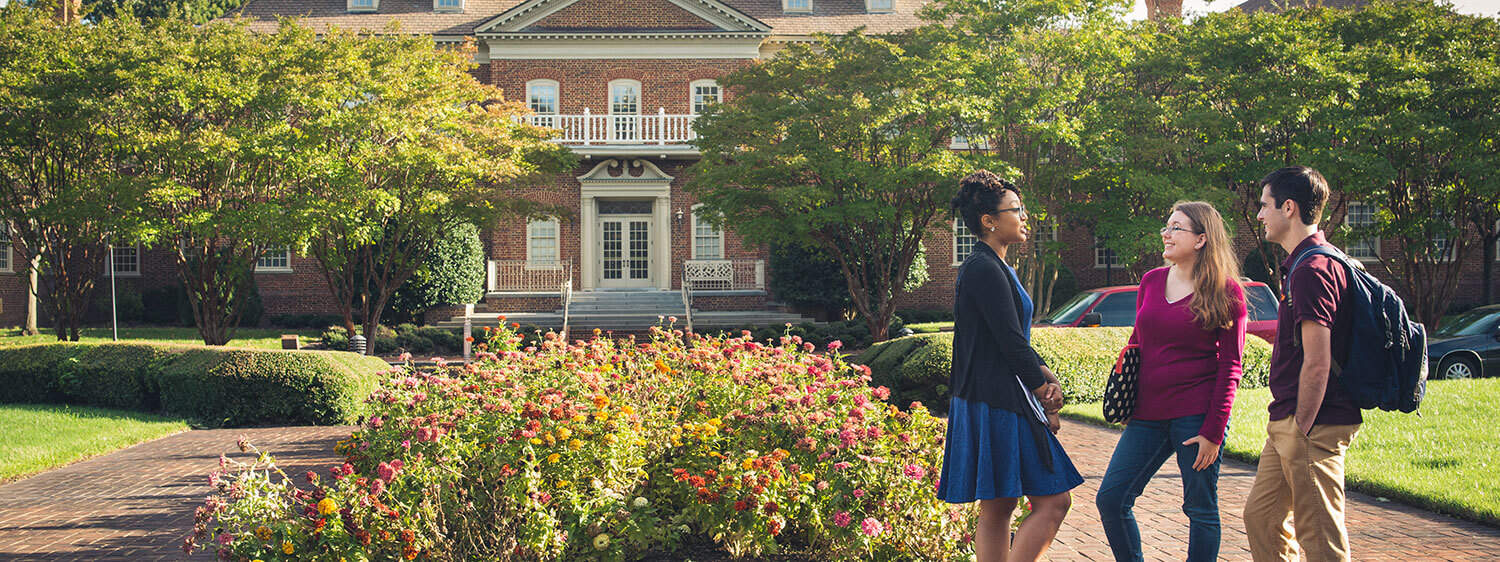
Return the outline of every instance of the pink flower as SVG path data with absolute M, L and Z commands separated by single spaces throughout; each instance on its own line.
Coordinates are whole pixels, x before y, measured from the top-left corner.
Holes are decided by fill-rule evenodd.
M 833 523 L 839 527 L 848 527 L 852 522 L 852 518 L 848 512 L 844 511 L 838 511 L 833 517 Z
M 398 459 L 388 463 L 384 461 L 377 466 L 377 472 L 379 479 L 385 482 L 390 482 L 403 467 L 403 462 Z
M 925 476 L 926 472 L 923 467 L 913 464 L 907 464 L 903 470 L 903 474 L 908 478 L 915 480 L 922 480 Z
M 230 533 L 221 533 L 218 537 L 218 542 L 222 545 L 227 546 L 231 544 L 234 540 L 234 536 Z
M 843 461 L 841 461 L 834 464 L 835 470 L 841 471 L 851 467 L 851 463 Z
M 370 418 L 369 420 L 369 424 L 371 428 L 378 429 L 382 427 L 384 422 L 383 418 L 377 415 Z
M 825 491 L 830 487 L 830 483 L 825 480 L 821 480 L 816 485 L 816 489 L 820 491 Z
M 889 398 L 890 394 L 890 389 L 884 386 L 878 386 L 873 392 L 876 398 L 883 401 Z
M 856 498 L 861 498 L 866 495 L 866 491 L 861 488 L 853 490 L 852 495 Z
M 374 496 L 378 496 L 382 493 L 385 486 L 385 481 L 380 479 L 376 479 L 370 483 L 370 495 Z
M 831 394 L 826 397 L 827 404 L 832 405 L 837 403 L 840 398 L 838 394 Z
M 868 517 L 861 522 L 861 528 L 866 536 L 878 536 L 884 529 L 880 521 L 872 517 Z
M 842 341 L 836 340 L 827 344 L 826 348 L 830 351 L 835 351 L 839 349 L 843 346 Z

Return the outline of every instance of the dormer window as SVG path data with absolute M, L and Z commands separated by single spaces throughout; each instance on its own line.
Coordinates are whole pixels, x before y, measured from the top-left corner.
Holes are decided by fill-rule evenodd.
M 894 11 L 894 0 L 866 0 L 867 13 L 886 13 Z
M 784 12 L 789 13 L 808 13 L 812 12 L 812 0 L 783 0 L 784 4 Z
M 463 0 L 434 0 L 434 11 L 442 13 L 461 13 L 464 11 Z
M 357 12 L 374 12 L 378 10 L 378 0 L 347 0 L 347 10 L 352 13 Z

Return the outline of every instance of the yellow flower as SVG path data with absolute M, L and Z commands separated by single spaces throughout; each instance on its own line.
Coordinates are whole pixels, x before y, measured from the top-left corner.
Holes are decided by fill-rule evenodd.
M 749 459 L 745 459 L 747 460 L 742 461 L 741 465 L 744 470 L 751 470 L 753 465 L 752 461 Z
M 572 434 L 570 430 L 565 427 L 556 429 L 556 435 L 559 440 L 568 440 Z
M 559 462 L 560 458 L 560 454 L 556 453 L 552 453 L 547 456 L 547 461 L 550 463 L 555 463 Z
M 261 540 L 267 540 L 271 539 L 272 531 L 267 527 L 263 525 L 257 527 L 254 533 L 257 538 Z
M 799 476 L 800 481 L 805 483 L 810 482 L 814 480 L 814 476 L 810 473 L 804 473 Z
M 596 408 L 603 408 L 610 404 L 610 400 L 607 396 L 601 395 L 595 395 L 593 399 L 593 403 Z
M 555 483 L 557 488 L 564 488 L 569 486 L 570 482 L 567 480 L 559 480 Z
M 283 541 L 282 546 L 282 553 L 289 555 L 294 553 L 294 548 L 293 544 L 289 541 Z
M 595 419 L 599 421 L 603 421 L 607 420 L 610 416 L 609 412 L 602 410 L 594 412 Z
M 587 415 L 581 414 L 575 414 L 572 419 L 574 422 L 581 423 L 587 421 Z
M 716 427 L 722 425 L 722 419 L 718 417 L 708 419 L 707 424 Z
M 616 439 L 614 435 L 605 435 L 603 438 L 604 443 L 609 445 L 613 445 L 615 443 Z
M 325 498 L 317 503 L 318 512 L 324 515 L 329 515 L 334 513 L 338 510 L 336 502 L 330 498 Z
M 580 440 L 576 439 L 572 439 L 568 444 L 568 448 L 573 451 L 577 451 L 581 448 L 583 444 Z
M 533 445 L 540 445 L 544 442 L 539 438 L 531 438 L 529 442 Z

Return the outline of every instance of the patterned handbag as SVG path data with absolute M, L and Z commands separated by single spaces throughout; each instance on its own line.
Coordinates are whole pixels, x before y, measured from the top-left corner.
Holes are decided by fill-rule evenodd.
M 1103 416 L 1108 423 L 1124 423 L 1132 417 L 1135 409 L 1139 387 L 1140 353 L 1138 344 L 1129 344 L 1121 351 L 1116 364 L 1108 379 L 1103 399 Z

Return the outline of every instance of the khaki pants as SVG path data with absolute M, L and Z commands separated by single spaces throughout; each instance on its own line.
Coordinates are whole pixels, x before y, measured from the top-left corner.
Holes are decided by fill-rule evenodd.
M 1255 561 L 1296 561 L 1299 544 L 1306 560 L 1317 562 L 1350 560 L 1347 530 L 1345 526 L 1344 455 L 1360 425 L 1314 425 L 1310 435 L 1303 435 L 1297 426 L 1294 415 L 1268 423 L 1268 438 L 1261 454 L 1255 480 L 1246 502 L 1243 516 L 1251 552 Z

